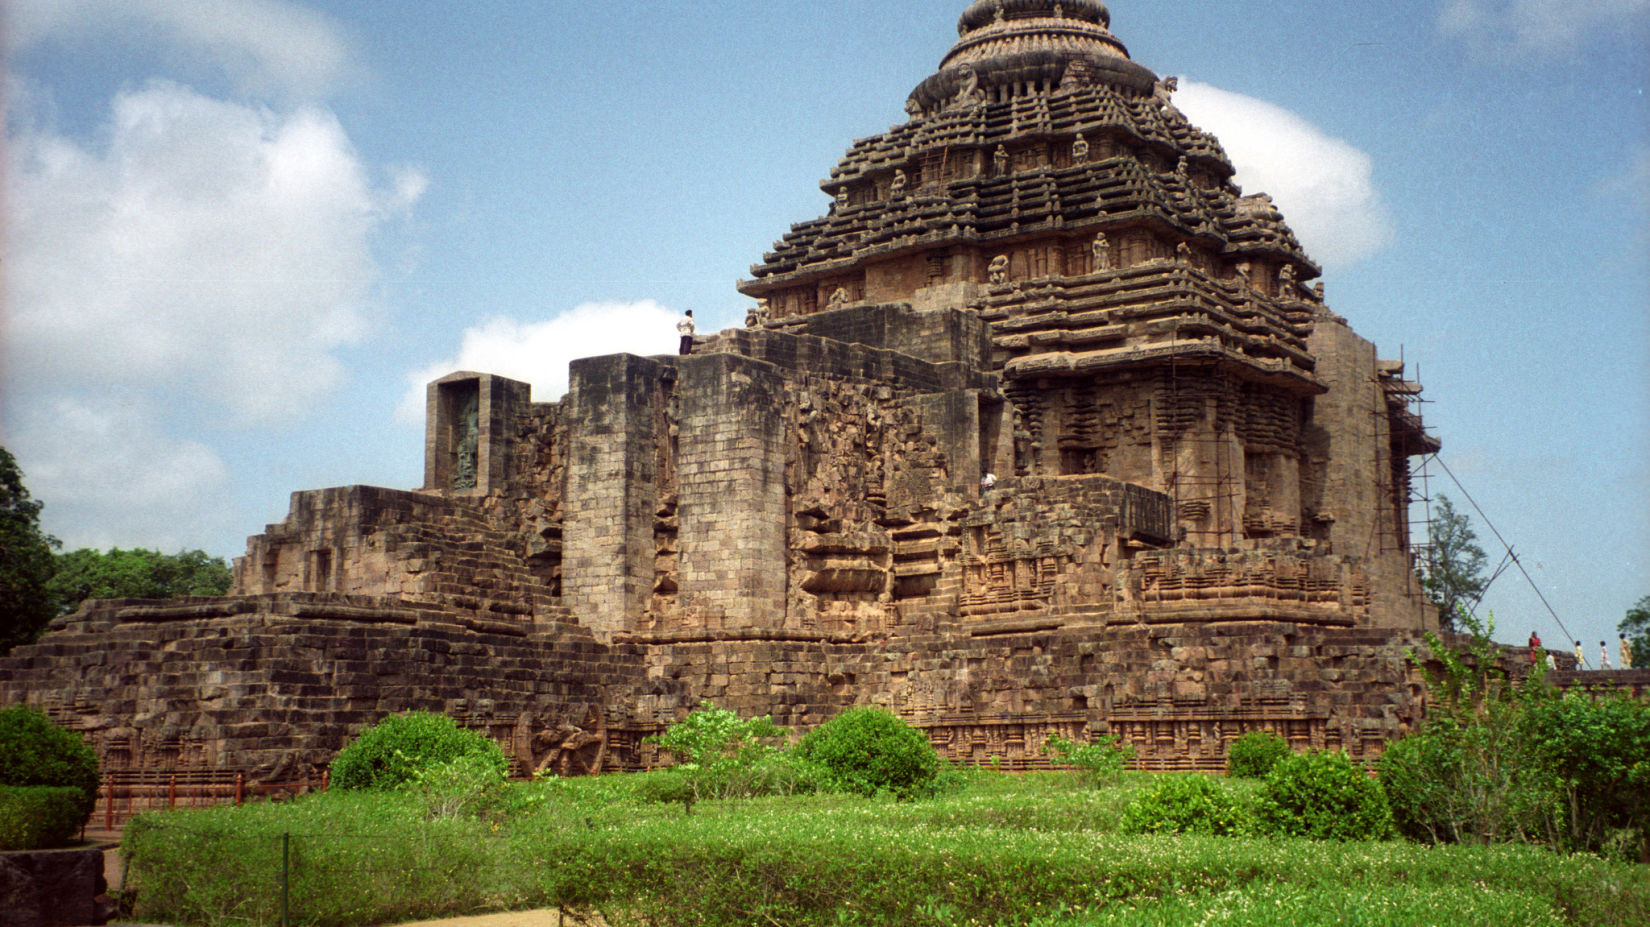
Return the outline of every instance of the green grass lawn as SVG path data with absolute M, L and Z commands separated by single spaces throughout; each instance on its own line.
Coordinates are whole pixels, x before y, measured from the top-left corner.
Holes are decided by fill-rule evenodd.
M 505 801 L 488 816 L 426 820 L 425 807 L 403 794 L 332 793 L 292 802 L 145 815 L 127 831 L 128 883 L 137 918 L 179 924 L 278 924 L 281 910 L 282 834 L 287 841 L 289 919 L 295 924 L 360 925 L 497 910 L 555 907 L 603 915 L 611 925 L 1137 925 L 1642 925 L 1650 922 L 1650 868 L 1525 846 L 1431 847 L 1398 841 L 1335 843 L 1257 838 L 1130 836 L 1116 830 L 1123 809 L 1151 776 L 1132 773 L 1101 789 L 1082 785 L 1071 774 L 968 774 L 958 790 L 912 802 L 816 795 L 699 802 L 691 808 L 648 801 L 650 779 L 666 772 L 512 785 Z M 1222 781 L 1225 787 L 1252 791 L 1252 784 Z

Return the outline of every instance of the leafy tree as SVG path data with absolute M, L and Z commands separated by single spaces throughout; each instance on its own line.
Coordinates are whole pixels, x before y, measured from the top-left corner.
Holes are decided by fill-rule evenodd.
M 13 456 L 0 447 L 0 655 L 18 645 L 33 642 L 56 613 L 56 604 L 47 586 L 54 569 L 54 550 L 60 543 L 42 532 L 39 524 L 40 502 L 33 500 L 23 483 L 23 475 Z
M 1626 634 L 1630 642 L 1635 667 L 1643 667 L 1650 666 L 1650 594 L 1641 599 L 1627 611 L 1623 620 L 1617 626 L 1617 631 Z
M 1431 558 L 1426 568 L 1423 583 L 1429 598 L 1438 609 L 1443 627 L 1453 630 L 1462 615 L 1470 612 L 1488 585 L 1488 580 L 1484 575 L 1486 555 L 1480 547 L 1467 515 L 1457 512 L 1447 497 L 1440 495 L 1431 528 Z
M 84 821 L 91 813 L 95 803 L 99 781 L 97 758 L 95 752 L 80 735 L 60 727 L 35 708 L 20 705 L 0 710 L 0 786 L 66 786 L 78 790 L 76 825 Z
M 210 556 L 199 550 L 183 551 L 173 556 L 145 549 L 112 549 L 105 553 L 85 548 L 57 556 L 56 571 L 47 585 L 63 612 L 71 611 L 87 598 L 169 598 L 194 595 L 221 595 L 228 591 L 231 581 L 231 570 L 223 558 Z

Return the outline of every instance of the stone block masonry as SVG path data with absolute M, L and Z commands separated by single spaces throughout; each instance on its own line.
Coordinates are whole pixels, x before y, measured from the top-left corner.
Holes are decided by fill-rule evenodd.
M 388 712 L 440 710 L 501 740 L 523 771 L 641 767 L 658 759 L 640 742 L 704 700 L 806 729 L 857 703 L 888 705 L 956 760 L 1036 767 L 1045 737 L 1123 736 L 1149 769 L 1219 768 L 1228 742 L 1250 730 L 1275 730 L 1300 747 L 1342 747 L 1366 759 L 1419 720 L 1425 704 L 1404 653 L 1438 624 L 1414 575 L 1408 538 L 1409 458 L 1438 449 L 1415 413 L 1419 389 L 1328 307 L 1316 267 L 1265 194 L 1241 192 L 1222 148 L 1173 105 L 1174 84 L 1130 59 L 1098 1 L 1017 0 L 964 10 L 958 42 L 906 101 L 907 122 L 856 142 L 828 176 L 829 212 L 791 227 L 737 287 L 752 300 L 746 327 L 709 336 L 691 357 L 618 355 L 574 361 L 565 399 L 532 403 L 528 385 L 482 372 L 458 372 L 429 385 L 424 485 L 415 492 L 354 486 L 296 493 L 288 518 L 250 539 L 231 596 L 212 600 L 94 603 L 0 662 L 0 701 L 38 704 L 94 741 L 108 768 L 290 782 L 319 772 L 348 737 Z

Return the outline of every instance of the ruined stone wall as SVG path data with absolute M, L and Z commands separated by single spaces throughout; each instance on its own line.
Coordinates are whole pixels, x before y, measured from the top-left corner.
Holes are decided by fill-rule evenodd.
M 1300 467 L 1304 536 L 1326 542 L 1328 551 L 1362 560 L 1372 594 L 1369 620 L 1372 626 L 1414 629 L 1437 628 L 1437 618 L 1420 587 L 1408 548 L 1408 486 L 1394 479 L 1404 458 L 1395 455 L 1392 424 L 1374 345 L 1354 333 L 1343 320 L 1325 313 L 1315 326 L 1309 343 L 1329 391 L 1311 400 Z
M 716 629 L 785 627 L 786 621 L 786 546 L 789 498 L 785 482 L 787 382 L 781 370 L 762 361 L 722 353 L 679 365 L 680 419 L 678 441 L 679 608 L 685 621 L 694 626 Z
M 598 646 L 587 632 L 559 624 L 537 632 L 525 626 L 461 622 L 443 609 L 388 598 L 296 593 L 148 603 L 128 600 L 98 602 L 55 625 L 46 641 L 14 650 L 0 679 L 0 704 L 34 704 L 66 727 L 84 733 L 97 750 L 104 772 L 216 770 L 245 773 L 250 781 L 293 782 L 317 775 L 350 738 L 386 715 L 418 709 L 441 712 L 498 740 L 523 772 L 567 758 L 589 767 L 599 744 L 589 739 L 563 750 L 579 730 L 634 750 L 628 706 L 640 679 L 636 657 Z
M 574 361 L 568 403 L 569 469 L 564 507 L 563 600 L 601 640 L 609 640 L 615 632 L 635 629 L 654 592 L 656 567 L 655 525 L 662 508 L 670 504 L 670 460 L 659 452 L 670 440 L 667 416 L 675 389 L 676 369 L 666 362 L 625 355 Z
M 1142 626 L 1009 632 L 984 630 L 979 635 L 897 634 L 885 640 L 857 641 L 845 636 L 759 640 L 684 640 L 645 648 L 646 676 L 677 688 L 673 695 L 643 699 L 659 726 L 676 720 L 703 698 L 747 716 L 772 713 L 777 723 L 809 729 L 853 704 L 882 704 L 926 731 L 942 754 L 961 763 L 998 759 L 1011 769 L 1046 766 L 1039 749 L 1051 733 L 1078 740 L 1111 733 L 1136 746 L 1141 766 L 1150 769 L 1222 769 L 1230 742 L 1253 729 L 1276 732 L 1297 748 L 1342 748 L 1363 759 L 1377 756 L 1386 741 L 1410 730 L 1418 719 L 1424 694 L 1419 675 L 1407 665 L 1405 650 L 1418 641 L 1375 633 L 1264 622 L 1217 625 Z
M 360 486 L 294 493 L 288 518 L 249 540 L 247 555 L 236 559 L 232 592 L 242 595 L 305 592 L 398 597 L 433 606 L 449 607 L 475 617 L 505 621 L 555 620 L 557 602 L 551 588 L 527 568 L 519 534 L 501 532 L 473 502 L 424 493 Z

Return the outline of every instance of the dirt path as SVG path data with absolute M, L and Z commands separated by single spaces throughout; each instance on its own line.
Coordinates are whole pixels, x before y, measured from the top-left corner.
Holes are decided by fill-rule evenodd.
M 397 927 L 574 927 L 580 923 L 571 917 L 564 919 L 554 908 L 543 910 L 492 914 L 429 921 L 411 922 Z M 598 920 L 592 923 L 590 927 L 601 927 L 602 922 Z

